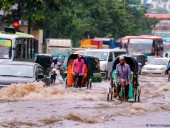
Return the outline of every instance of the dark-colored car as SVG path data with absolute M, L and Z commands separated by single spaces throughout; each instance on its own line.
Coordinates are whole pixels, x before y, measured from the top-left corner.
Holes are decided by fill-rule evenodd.
M 30 62 L 23 62 L 15 61 L 12 61 L 8 62 L 4 62 L 0 64 L 0 87 L 5 87 L 3 86 L 9 85 L 13 83 L 28 83 L 38 81 L 43 81 L 45 76 L 44 72 L 45 73 L 43 68 L 39 64 Z

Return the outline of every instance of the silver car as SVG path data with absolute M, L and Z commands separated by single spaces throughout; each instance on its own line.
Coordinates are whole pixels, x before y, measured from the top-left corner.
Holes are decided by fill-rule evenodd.
M 28 83 L 38 81 L 44 80 L 45 74 L 44 70 L 40 65 L 36 63 L 28 62 L 11 61 L 9 62 L 4 62 L 0 64 L 0 87 L 5 87 L 3 86 L 9 85 L 13 83 Z

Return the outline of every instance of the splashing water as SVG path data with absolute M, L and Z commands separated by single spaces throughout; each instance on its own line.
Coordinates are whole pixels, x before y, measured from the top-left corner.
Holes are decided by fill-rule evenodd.
M 66 119 L 80 122 L 91 123 L 97 123 L 102 122 L 108 119 L 109 118 L 111 117 L 107 115 L 96 115 L 94 116 L 95 115 L 91 116 L 87 115 L 89 116 L 82 114 L 77 113 L 73 112 L 75 113 L 69 113 L 66 117 Z
M 134 103 L 131 107 L 129 111 L 130 111 L 131 114 L 143 114 L 144 113 L 145 105 L 141 103 Z
M 106 90 L 104 90 L 100 93 L 99 93 L 94 90 L 81 89 L 73 88 L 69 88 L 67 89 L 63 87 L 65 86 L 59 86 L 59 85 L 47 87 L 43 87 L 43 83 L 41 82 L 33 82 L 35 83 L 19 84 L 13 84 L 4 88 L 3 87 L 0 91 L 0 100 L 10 101 L 21 100 L 43 100 L 62 99 L 76 99 L 86 101 L 90 101 L 105 100 Z M 95 94 L 98 93 L 97 95 Z
M 41 82 L 33 82 L 35 83 L 19 84 L 12 84 L 9 86 L 5 88 L 2 88 L 0 91 L 0 100 L 11 100 L 28 99 L 43 99 L 49 96 L 51 96 L 57 94 L 62 93 L 64 92 L 62 88 L 55 86 L 56 87 L 45 88 L 43 87 L 43 83 Z
M 37 124 L 30 121 L 21 121 L 16 119 L 12 119 L 14 120 L 8 121 L 0 122 L 0 126 L 5 127 L 11 127 L 9 128 L 16 127 L 23 126 L 23 125 L 28 127 L 32 127 L 37 126 Z
M 93 125 L 98 125 L 99 126 L 115 119 L 115 124 L 119 116 L 122 120 L 125 119 L 121 116 L 124 116 L 126 121 L 129 120 L 131 123 L 131 119 L 140 115 L 139 117 L 145 117 L 146 113 L 159 112 L 170 112 L 170 104 L 169 99 L 170 97 L 169 92 L 170 88 L 168 83 L 164 82 L 157 82 L 158 80 L 155 82 L 150 81 L 150 79 L 146 79 L 145 82 L 141 83 L 142 94 L 141 95 L 141 102 L 137 103 L 122 102 L 118 100 L 114 99 L 113 101 L 107 101 L 107 87 L 109 86 L 109 82 L 102 84 L 95 83 L 92 89 L 80 88 L 82 89 L 72 88 L 66 88 L 62 85 L 56 84 L 57 86 L 43 87 L 43 83 L 39 82 L 24 84 L 13 84 L 7 87 L 0 90 L 0 101 L 6 101 L 1 104 L 2 109 L 1 110 L 2 117 L 0 121 L 0 127 L 51 127 L 55 126 L 62 127 L 68 126 L 73 127 L 76 125 L 70 126 L 70 124 L 76 124 L 77 127 L 81 127 L 81 123 L 85 126 L 90 127 Z M 19 101 L 6 103 L 10 100 L 11 101 Z M 18 102 L 23 105 L 22 106 L 18 105 Z M 40 111 L 40 115 L 37 114 L 39 110 Z M 62 123 L 62 125 L 59 124 Z
M 61 119 L 57 118 L 53 116 L 49 118 L 44 118 L 39 121 L 41 122 L 45 125 L 53 124 L 57 122 L 61 121 Z

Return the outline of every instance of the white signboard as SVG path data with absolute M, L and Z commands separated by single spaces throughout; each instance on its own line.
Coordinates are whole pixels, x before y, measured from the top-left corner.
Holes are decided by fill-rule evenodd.
M 49 46 L 56 47 L 72 47 L 72 43 L 71 40 L 67 39 L 49 39 L 49 43 L 48 41 Z
M 151 39 L 130 39 L 130 43 L 143 44 L 152 44 L 153 42 L 153 40 Z

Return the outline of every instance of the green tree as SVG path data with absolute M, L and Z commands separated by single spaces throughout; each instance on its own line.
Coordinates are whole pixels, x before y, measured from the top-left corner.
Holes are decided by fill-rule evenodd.
M 0 0 L 3 1 L 0 7 L 5 10 L 9 10 L 10 7 L 16 3 L 19 5 L 18 8 L 21 19 L 28 20 L 33 28 L 39 27 L 37 28 L 43 28 L 45 32 L 45 37 L 50 38 L 67 38 L 71 39 L 75 42 L 75 46 L 79 46 L 80 39 L 86 38 L 101 37 L 112 37 L 117 38 L 128 35 L 133 35 L 148 34 L 152 28 L 158 21 L 154 19 L 148 19 L 143 15 L 146 13 L 146 9 L 140 4 L 140 0 L 125 0 L 121 1 L 117 0 L 69 0 L 28 0 L 30 1 L 22 0 Z
M 39 27 L 43 28 L 44 26 L 44 21 L 45 21 L 47 16 L 48 16 L 50 12 L 48 11 L 50 7 L 51 12 L 52 10 L 57 10 L 58 7 L 61 1 L 62 0 L 0 0 L 0 9 L 5 11 L 7 14 L 5 18 L 7 19 L 7 23 L 11 23 L 14 19 L 14 17 L 16 17 L 23 20 L 27 20 L 31 26 L 36 28 L 36 27 L 40 28 Z M 14 9 L 11 9 L 11 7 L 14 7 Z

